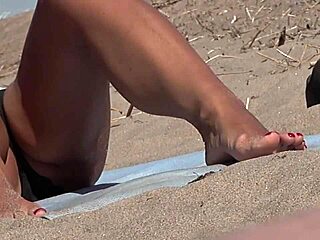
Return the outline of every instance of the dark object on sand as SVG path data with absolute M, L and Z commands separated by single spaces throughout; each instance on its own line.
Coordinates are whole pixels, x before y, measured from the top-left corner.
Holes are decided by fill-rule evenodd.
M 283 29 L 280 35 L 278 43 L 278 47 L 284 45 L 286 40 L 286 27 L 283 27 Z
M 320 103 L 320 60 L 318 60 L 313 69 L 313 70 L 312 74 L 308 77 L 306 87 L 306 98 L 307 108 L 311 107 Z

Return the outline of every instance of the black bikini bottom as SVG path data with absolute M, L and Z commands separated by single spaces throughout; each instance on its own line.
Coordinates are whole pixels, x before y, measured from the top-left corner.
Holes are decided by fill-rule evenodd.
M 13 136 L 4 110 L 3 99 L 5 90 L 0 90 L 0 116 L 6 126 L 9 138 L 10 147 L 14 154 L 18 165 L 20 179 L 22 191 L 22 197 L 30 201 L 35 201 L 62 194 L 62 193 L 66 193 L 65 192 L 62 187 L 55 186 L 50 179 L 40 175 L 32 168 L 24 157 L 22 150 L 16 142 Z

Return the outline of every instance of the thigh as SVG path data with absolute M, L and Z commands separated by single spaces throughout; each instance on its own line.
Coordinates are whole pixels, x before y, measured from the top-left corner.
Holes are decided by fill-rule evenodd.
M 4 103 L 11 130 L 17 142 L 23 151 L 30 165 L 39 173 L 51 179 L 58 184 L 69 182 L 71 188 L 75 185 L 86 185 L 95 181 L 103 168 L 106 156 L 109 131 L 110 114 L 109 107 L 109 91 L 108 74 L 101 70 L 100 61 L 87 45 L 84 37 L 81 32 L 63 12 L 52 9 L 48 9 L 40 3 L 35 12 L 25 45 L 16 81 L 7 89 Z M 76 177 L 79 183 L 74 183 Z

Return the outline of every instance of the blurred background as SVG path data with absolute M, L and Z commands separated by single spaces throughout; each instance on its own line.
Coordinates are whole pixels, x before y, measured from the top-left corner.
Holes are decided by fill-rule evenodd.
M 32 9 L 35 7 L 37 0 L 0 0 L 0 19 L 6 18 L 6 17 L 14 15 L 18 13 Z

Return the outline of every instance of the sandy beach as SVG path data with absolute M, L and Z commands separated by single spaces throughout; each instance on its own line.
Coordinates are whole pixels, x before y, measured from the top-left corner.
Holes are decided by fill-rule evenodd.
M 182 188 L 161 189 L 112 204 L 96 212 L 72 215 L 51 221 L 27 217 L 20 220 L 0 220 L 0 239 L 209 239 L 215 239 L 222 235 L 311 207 L 320 206 L 320 153 L 315 151 L 305 152 L 287 152 L 238 163 L 229 167 L 225 171 L 210 175 L 201 180 Z M 153 0 L 153 5 L 168 17 L 218 76 L 244 103 L 248 103 L 249 110 L 269 129 L 280 131 L 298 131 L 307 135 L 320 133 L 319 122 L 320 116 L 319 105 L 307 110 L 305 100 L 306 77 L 311 73 L 310 63 L 319 59 L 320 43 L 320 24 L 316 20 L 320 10 L 320 5 L 314 5 L 315 1 L 285 1 L 267 0 L 260 3 L 252 0 L 243 2 L 229 1 L 182 0 L 178 1 Z M 118 168 L 201 150 L 203 146 L 200 136 L 194 128 L 182 120 L 164 117 L 152 116 L 134 109 L 131 118 L 122 118 L 130 105 L 111 85 L 110 89 L 112 101 L 112 127 L 106 169 Z M 6 86 L 13 81 L 20 62 L 21 53 L 26 34 L 32 17 L 32 11 L 0 21 L 0 85 Z M 276 47 L 283 28 L 286 27 L 286 40 L 283 46 Z

